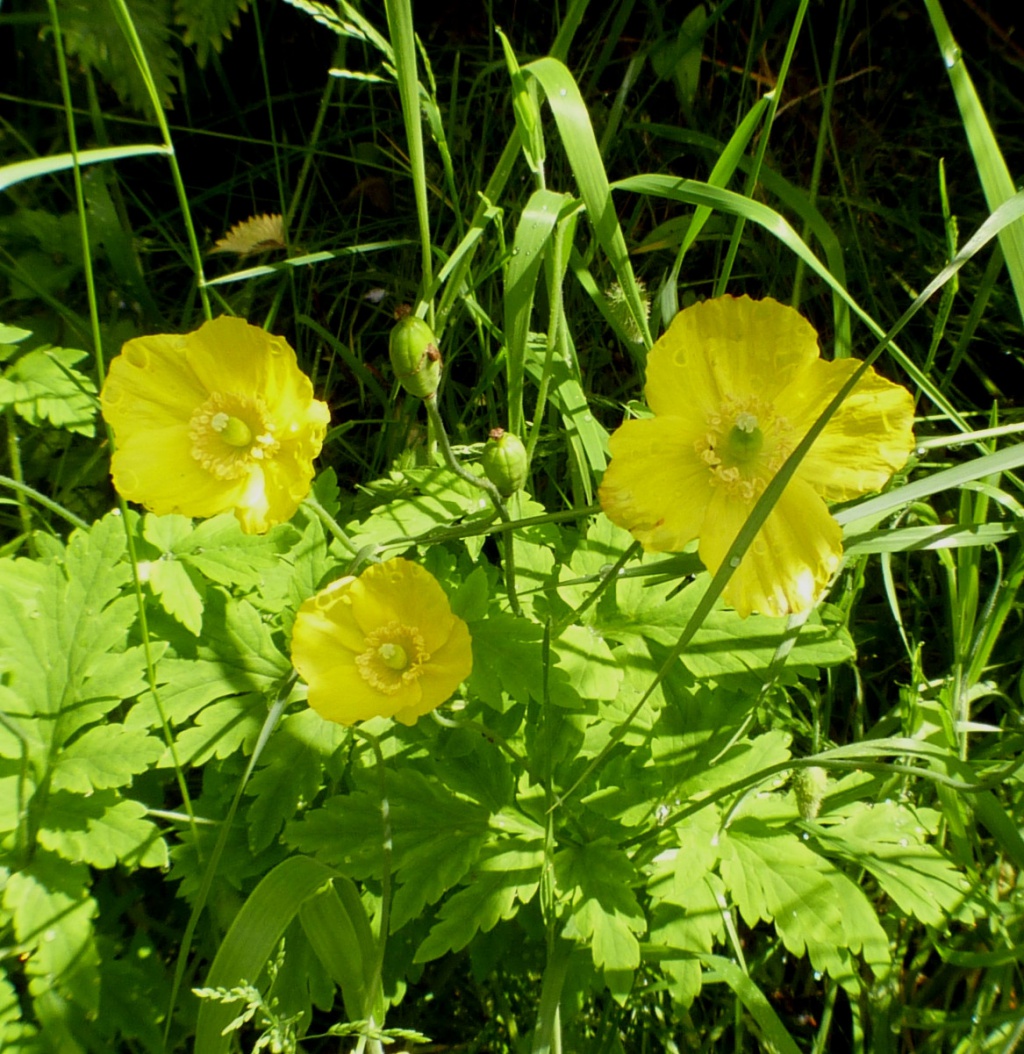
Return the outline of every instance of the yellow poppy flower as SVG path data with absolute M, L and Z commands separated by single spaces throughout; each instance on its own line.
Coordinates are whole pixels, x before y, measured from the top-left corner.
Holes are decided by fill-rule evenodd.
M 854 359 L 820 360 L 815 330 L 798 312 L 773 300 L 725 296 L 682 310 L 648 355 L 646 392 L 654 417 L 626 422 L 610 437 L 612 460 L 598 493 L 608 518 L 632 532 L 648 551 L 678 551 L 699 537 L 699 555 L 710 573 L 716 572 L 761 493 L 859 363 Z M 805 611 L 816 602 L 842 558 L 841 531 L 824 502 L 851 499 L 882 487 L 912 452 L 914 406 L 909 392 L 869 370 L 851 391 L 807 453 L 727 584 L 723 596 L 743 617 L 752 612 L 781 615 Z
M 292 636 L 292 658 L 296 669 L 309 686 L 308 704 L 324 718 L 346 726 L 375 717 L 392 717 L 408 726 L 447 700 L 472 670 L 471 638 L 465 622 L 452 613 L 447 596 L 437 580 L 420 565 L 399 557 L 367 568 L 359 577 L 343 577 L 304 602 L 297 613 Z
M 130 339 L 112 362 L 101 396 L 102 411 L 116 438 L 111 470 L 115 487 L 125 497 L 159 514 L 176 513 L 203 518 L 233 510 L 246 533 L 263 533 L 275 524 L 289 520 L 309 491 L 313 473 L 312 461 L 319 455 L 330 416 L 327 405 L 313 398 L 312 383 L 298 367 L 295 352 L 285 340 L 237 318 L 225 316 L 203 324 L 197 331 L 184 335 L 161 334 Z

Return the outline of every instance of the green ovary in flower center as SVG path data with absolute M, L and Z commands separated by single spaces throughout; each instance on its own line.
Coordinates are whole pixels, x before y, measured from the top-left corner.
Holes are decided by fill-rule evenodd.
M 755 415 L 747 412 L 740 412 L 730 430 L 725 444 L 726 450 L 722 454 L 735 464 L 745 464 L 756 458 L 760 453 L 764 445 L 764 434 L 758 426 L 758 420 Z
M 203 468 L 216 478 L 221 480 L 240 479 L 248 473 L 252 464 L 272 458 L 277 454 L 281 444 L 275 439 L 266 404 L 262 398 L 214 392 L 193 413 L 188 426 L 192 455 Z
M 242 419 L 221 412 L 214 415 L 211 421 L 211 426 L 215 432 L 219 433 L 224 442 L 233 447 L 248 447 L 252 441 L 252 431 Z
M 706 430 L 695 445 L 696 453 L 710 469 L 712 486 L 725 487 L 730 496 L 746 503 L 756 500 L 792 450 L 792 428 L 786 419 L 776 414 L 772 404 L 755 395 L 740 399 L 728 396 L 723 401 L 719 411 L 708 415 Z
M 378 647 L 378 657 L 383 664 L 390 669 L 400 672 L 407 668 L 409 663 L 408 656 L 404 648 L 399 644 L 387 642 Z
M 355 658 L 356 666 L 364 680 L 374 689 L 386 695 L 394 695 L 403 685 L 415 682 L 422 673 L 422 666 L 429 658 L 422 635 L 418 629 L 393 621 L 366 634 L 366 650 Z

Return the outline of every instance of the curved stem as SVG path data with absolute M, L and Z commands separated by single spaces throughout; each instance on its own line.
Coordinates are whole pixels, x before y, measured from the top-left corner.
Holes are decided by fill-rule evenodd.
M 354 557 L 358 557 L 361 552 L 338 524 L 334 518 L 320 503 L 311 492 L 302 502 L 316 515 L 336 540 Z
M 511 519 L 504 501 L 494 484 L 484 477 L 477 476 L 459 464 L 451 447 L 437 403 L 436 392 L 423 399 L 444 460 L 447 467 L 462 479 L 485 492 L 490 498 L 504 524 L 511 526 Z M 516 591 L 515 581 L 514 534 L 509 530 L 505 546 L 505 567 L 506 587 L 511 610 L 517 617 L 523 615 Z
M 59 515 L 73 526 L 86 530 L 90 529 L 91 525 L 70 511 L 29 485 L 5 475 L 0 475 L 0 486 L 5 486 L 13 490 L 17 493 L 31 498 L 42 506 Z

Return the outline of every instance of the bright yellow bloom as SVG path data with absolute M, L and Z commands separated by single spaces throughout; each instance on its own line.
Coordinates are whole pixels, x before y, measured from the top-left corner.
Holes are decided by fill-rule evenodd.
M 815 329 L 794 310 L 771 299 L 757 301 L 726 296 L 682 310 L 648 355 L 646 397 L 655 417 L 625 422 L 611 437 L 612 460 L 600 488 L 600 501 L 610 520 L 632 532 L 648 551 L 678 551 L 699 537 L 699 555 L 710 573 L 716 572 L 761 493 L 860 362 L 852 359 L 820 360 Z M 848 500 L 881 488 L 912 452 L 914 406 L 909 392 L 869 370 L 846 398 L 806 455 L 729 581 L 723 598 L 744 616 L 752 612 L 779 615 L 805 611 L 815 603 L 842 557 L 841 531 L 824 502 Z
M 324 718 L 346 726 L 375 717 L 392 717 L 408 726 L 447 700 L 472 670 L 471 638 L 465 622 L 452 613 L 447 596 L 437 580 L 418 564 L 398 558 L 368 568 L 358 577 L 343 577 L 305 601 L 297 613 L 292 636 L 292 659 L 297 670 L 309 686 L 308 704 Z
M 295 352 L 285 340 L 237 318 L 225 316 L 203 324 L 197 331 L 184 335 L 157 334 L 129 340 L 111 366 L 101 396 L 102 410 L 116 437 L 112 474 L 115 487 L 124 497 L 160 514 L 176 513 L 203 518 L 233 510 L 246 533 L 259 533 L 290 519 L 309 491 L 313 473 L 312 461 L 319 455 L 330 416 L 327 405 L 313 398 L 312 383 L 298 367 Z

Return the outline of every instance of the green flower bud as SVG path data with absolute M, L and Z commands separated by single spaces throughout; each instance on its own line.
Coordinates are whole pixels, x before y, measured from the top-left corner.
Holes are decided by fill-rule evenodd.
M 521 440 L 516 436 L 499 428 L 492 430 L 482 456 L 482 465 L 486 476 L 503 497 L 509 497 L 523 486 L 526 480 L 528 467 L 527 452 Z
M 419 398 L 427 398 L 436 392 L 439 384 L 442 364 L 440 352 L 436 345 L 434 335 L 427 322 L 409 313 L 398 319 L 390 334 L 389 347 L 389 357 L 396 377 L 408 393 Z
M 793 790 L 798 808 L 803 819 L 812 820 L 818 816 L 828 784 L 828 775 L 827 770 L 819 766 L 810 766 L 797 770 L 793 776 Z

